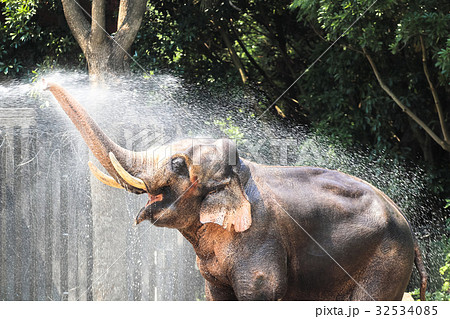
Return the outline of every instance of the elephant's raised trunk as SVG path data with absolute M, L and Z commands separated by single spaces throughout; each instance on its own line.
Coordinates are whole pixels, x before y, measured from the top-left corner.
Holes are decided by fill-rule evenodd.
M 101 181 L 108 185 L 116 187 L 122 187 L 134 193 L 142 193 L 146 192 L 144 183 L 139 179 L 135 177 L 140 171 L 142 167 L 146 167 L 146 156 L 145 152 L 136 152 L 130 151 L 121 147 L 115 143 L 105 134 L 82 106 L 63 88 L 59 85 L 54 83 L 46 83 L 46 87 L 53 95 L 79 131 L 90 149 L 101 164 L 114 179 L 114 180 L 99 171 L 90 163 L 91 170 Z

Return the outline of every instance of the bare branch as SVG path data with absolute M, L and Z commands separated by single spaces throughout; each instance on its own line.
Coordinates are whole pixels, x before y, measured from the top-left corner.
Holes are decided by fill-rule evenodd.
M 450 152 L 450 145 L 447 141 L 443 140 L 433 132 L 431 128 L 422 121 L 414 112 L 401 102 L 398 98 L 389 88 L 382 79 L 380 74 L 377 69 L 376 66 L 371 57 L 365 48 L 363 48 L 363 51 L 372 68 L 375 75 L 381 87 L 394 101 L 408 116 L 412 119 L 438 144 L 442 147 L 445 151 Z
M 90 25 L 88 21 L 85 17 L 82 11 L 81 7 L 79 3 L 73 0 L 61 0 L 62 2 L 65 17 L 71 31 L 82 50 L 85 54 L 87 48 L 88 40 L 90 32 Z
M 118 44 L 124 49 L 128 51 L 136 36 L 141 24 L 146 8 L 146 0 L 121 0 L 119 8 L 118 27 L 118 31 L 114 37 Z
M 436 90 L 431 80 L 431 79 L 427 65 L 426 55 L 426 51 L 422 35 L 420 35 L 420 40 L 422 52 L 422 60 L 424 72 L 425 74 L 432 93 L 440 123 L 441 128 L 444 140 L 448 143 L 450 142 L 446 126 L 445 117 L 444 119 L 444 114 L 440 100 Z
M 261 68 L 259 64 L 256 61 L 251 55 L 240 38 L 238 33 L 234 26 L 230 18 L 230 26 L 237 41 L 242 50 L 252 64 L 260 73 L 275 89 L 279 89 L 278 87 L 269 76 L 265 70 Z
M 232 43 L 224 29 L 220 26 L 218 26 L 219 31 L 230 55 L 232 59 L 233 63 L 238 70 L 240 74 L 242 82 L 246 83 L 248 78 L 247 77 L 244 67 L 241 60 L 237 54 Z
M 105 28 L 106 13 L 105 6 L 105 0 L 92 0 L 92 12 L 91 35 L 91 40 L 94 45 L 100 45 L 104 41 L 106 37 Z

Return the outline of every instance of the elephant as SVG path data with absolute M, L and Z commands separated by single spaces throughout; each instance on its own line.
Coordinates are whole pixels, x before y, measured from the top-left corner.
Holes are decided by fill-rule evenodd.
M 56 83 L 46 83 L 46 87 L 53 95 L 79 131 L 90 149 L 108 174 L 104 173 L 89 161 L 89 166 L 93 174 L 104 184 L 138 194 L 148 194 L 148 201 L 136 217 L 135 223 L 139 224 L 146 220 L 159 227 L 175 228 L 192 244 L 200 272 L 205 279 L 206 300 L 401 300 L 409 281 L 415 263 L 420 275 L 420 299 L 425 300 L 427 276 L 417 241 L 408 222 L 395 203 L 385 194 L 367 182 L 341 172 L 316 167 L 298 166 L 269 166 L 256 163 L 240 157 L 235 142 L 228 139 L 183 139 L 169 144 L 163 151 L 160 147 L 138 152 L 124 149 L 109 138 L 76 100 L 66 90 Z

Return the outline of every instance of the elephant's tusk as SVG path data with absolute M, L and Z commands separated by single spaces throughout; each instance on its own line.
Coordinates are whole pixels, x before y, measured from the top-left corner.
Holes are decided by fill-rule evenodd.
M 113 187 L 122 189 L 124 188 L 111 177 L 107 175 L 102 172 L 90 161 L 88 163 L 90 169 L 92 173 L 98 180 L 107 185 Z
M 131 174 L 126 171 L 118 161 L 115 156 L 111 151 L 109 155 L 111 162 L 113 165 L 118 174 L 130 185 L 138 189 L 146 190 L 146 186 L 144 182 L 140 179 L 131 175 Z

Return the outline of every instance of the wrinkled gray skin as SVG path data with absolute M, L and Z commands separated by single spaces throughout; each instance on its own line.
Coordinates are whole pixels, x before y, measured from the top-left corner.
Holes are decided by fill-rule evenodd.
M 164 156 L 154 151 L 137 153 L 122 149 L 108 138 L 75 100 L 56 83 L 47 86 L 77 127 L 96 157 L 116 182 L 129 191 L 140 194 L 148 193 L 149 201 L 136 218 L 137 223 L 148 220 L 158 226 L 178 229 L 194 247 L 200 272 L 206 280 L 206 296 L 208 300 L 401 300 L 409 280 L 415 261 L 422 279 L 421 296 L 425 293 L 426 275 L 418 248 L 408 223 L 395 204 L 383 193 L 369 184 L 354 177 L 335 171 L 312 167 L 277 167 L 265 166 L 240 158 L 233 143 L 228 140 L 183 140 L 172 144 L 170 154 Z M 111 151 L 126 171 L 146 184 L 144 188 L 131 185 L 114 168 L 108 155 Z

